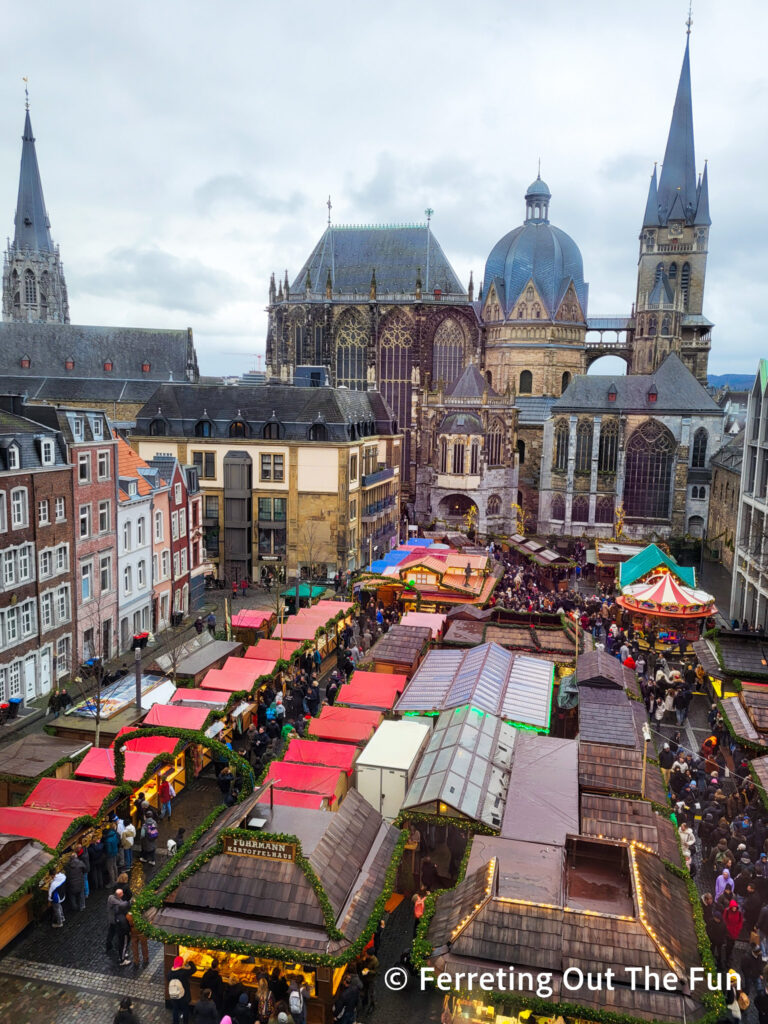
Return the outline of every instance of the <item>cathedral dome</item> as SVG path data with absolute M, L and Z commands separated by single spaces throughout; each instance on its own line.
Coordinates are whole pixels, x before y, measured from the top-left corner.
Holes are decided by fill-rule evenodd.
M 587 313 L 588 285 L 584 282 L 583 263 L 579 248 L 569 235 L 549 223 L 549 203 L 551 196 L 548 185 L 539 176 L 526 191 L 526 219 L 524 223 L 507 234 L 494 246 L 486 262 L 483 287 L 487 291 L 494 283 L 506 315 L 517 302 L 528 282 L 532 280 L 546 308 L 546 317 L 553 321 L 572 281 L 584 317 Z

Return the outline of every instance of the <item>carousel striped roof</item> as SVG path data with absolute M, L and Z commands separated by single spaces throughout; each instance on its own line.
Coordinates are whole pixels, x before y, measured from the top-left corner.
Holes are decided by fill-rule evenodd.
M 619 602 L 625 607 L 681 615 L 709 615 L 714 613 L 714 597 L 705 591 L 690 588 L 679 583 L 671 573 L 663 573 L 642 584 L 625 587 Z

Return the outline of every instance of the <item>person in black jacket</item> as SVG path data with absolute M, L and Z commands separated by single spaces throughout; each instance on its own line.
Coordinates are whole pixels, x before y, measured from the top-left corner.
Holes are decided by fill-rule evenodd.
M 215 1004 L 220 1015 L 224 1012 L 223 1008 L 224 1004 L 223 998 L 224 994 L 224 983 L 219 970 L 219 965 L 217 960 L 213 957 L 211 965 L 204 973 L 201 979 L 201 990 L 206 989 L 211 991 L 211 998 Z
M 132 1001 L 129 997 L 125 997 L 120 1001 L 120 1006 L 113 1020 L 113 1024 L 139 1024 L 139 1020 L 134 1011 Z
M 188 1024 L 190 1017 L 190 1010 L 191 994 L 190 979 L 194 972 L 194 966 L 185 964 L 183 957 L 177 956 L 174 960 L 172 969 L 168 972 L 167 979 L 169 987 L 169 997 L 173 1013 L 173 1024 Z M 183 990 L 183 995 L 177 998 L 171 997 L 170 986 L 175 979 L 181 983 Z
M 219 1012 L 212 998 L 212 991 L 208 988 L 201 989 L 201 997 L 194 1006 L 192 1016 L 193 1024 L 218 1024 L 220 1017 Z

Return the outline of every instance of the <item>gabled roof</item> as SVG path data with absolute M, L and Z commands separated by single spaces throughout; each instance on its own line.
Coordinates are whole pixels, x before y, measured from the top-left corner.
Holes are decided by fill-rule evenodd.
M 695 567 L 680 566 L 672 556 L 668 555 L 655 544 L 650 544 L 624 563 L 619 564 L 619 581 L 621 588 L 632 585 L 657 568 L 664 566 L 678 578 L 685 586 L 696 587 Z
M 153 488 L 142 473 L 141 469 L 150 470 L 149 466 L 122 437 L 117 436 L 118 468 L 118 474 L 120 478 L 133 479 L 137 481 L 137 493 L 141 496 L 146 496 L 152 493 Z M 121 489 L 120 494 L 121 500 L 128 500 L 128 494 Z
M 481 398 L 486 390 L 491 397 L 499 395 L 487 381 L 474 363 L 469 363 L 461 375 L 446 391 L 447 396 L 458 398 Z

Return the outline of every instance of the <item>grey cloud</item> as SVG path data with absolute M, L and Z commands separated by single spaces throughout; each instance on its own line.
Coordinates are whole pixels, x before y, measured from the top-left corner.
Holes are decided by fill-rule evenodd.
M 263 193 L 254 181 L 242 175 L 233 174 L 215 176 L 208 179 L 195 189 L 194 196 L 195 205 L 201 214 L 207 215 L 224 205 L 242 205 L 265 213 L 288 214 L 294 213 L 304 206 L 306 199 L 301 193 L 295 191 L 285 198 Z
M 118 296 L 169 310 L 184 310 L 199 314 L 210 314 L 243 293 L 244 285 L 229 275 L 216 270 L 193 258 L 180 258 L 158 247 L 137 248 L 117 248 L 107 254 L 100 271 L 80 278 L 77 282 L 80 291 L 98 296 Z

